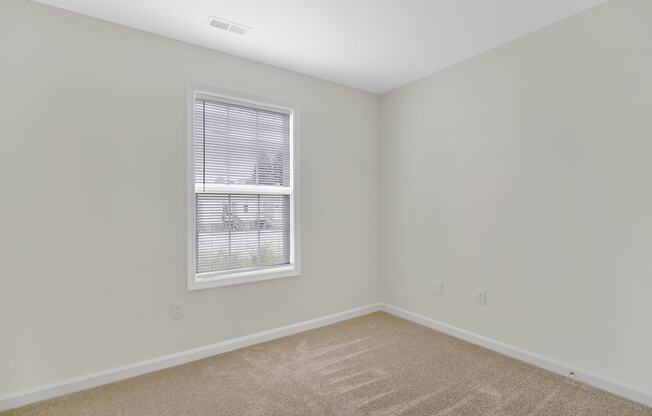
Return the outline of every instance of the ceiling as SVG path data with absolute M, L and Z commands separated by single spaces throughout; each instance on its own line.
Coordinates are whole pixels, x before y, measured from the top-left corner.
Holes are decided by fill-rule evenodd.
M 43 3 L 224 52 L 375 93 L 383 93 L 505 43 L 564 18 L 601 3 L 606 0 L 37 0 Z M 206 22 L 211 15 L 253 27 L 244 37 L 209 27 Z

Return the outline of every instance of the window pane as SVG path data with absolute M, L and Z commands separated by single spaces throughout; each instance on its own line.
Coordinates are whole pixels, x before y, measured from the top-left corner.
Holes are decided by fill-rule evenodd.
M 195 151 L 194 157 L 195 165 L 195 184 L 234 184 L 290 186 L 290 118 L 288 114 L 280 113 L 202 99 L 195 99 L 194 131 Z
M 251 269 L 289 264 L 290 260 L 290 195 L 245 195 L 196 193 L 196 273 L 204 273 L 243 269 Z

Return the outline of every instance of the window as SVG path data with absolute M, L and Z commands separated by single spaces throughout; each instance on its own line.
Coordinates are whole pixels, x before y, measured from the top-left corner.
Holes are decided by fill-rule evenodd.
M 293 129 L 294 113 L 290 109 L 206 93 L 194 90 L 191 99 L 192 114 L 189 163 L 191 167 L 189 201 L 191 221 L 189 225 L 189 289 L 213 287 L 298 275 L 298 267 L 295 236 L 294 139 Z

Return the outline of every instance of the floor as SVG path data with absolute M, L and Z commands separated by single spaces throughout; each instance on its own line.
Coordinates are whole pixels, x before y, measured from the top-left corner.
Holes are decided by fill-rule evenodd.
M 366 415 L 527 416 L 652 416 L 652 409 L 628 401 L 401 319 L 380 312 L 337 324 L 165 370 L 10 411 L 1 415 L 25 416 L 30 415 L 94 415 L 176 415 L 272 415 L 285 416 L 302 415 Z

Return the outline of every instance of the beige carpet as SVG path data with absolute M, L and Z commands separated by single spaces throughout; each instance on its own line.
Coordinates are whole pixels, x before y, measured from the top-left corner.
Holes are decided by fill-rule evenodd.
M 2 415 L 90 415 L 94 416 L 111 415 L 276 415 L 280 416 L 339 415 L 527 416 L 652 416 L 652 410 L 520 362 L 383 313 L 370 315 L 248 348 L 14 410 Z

